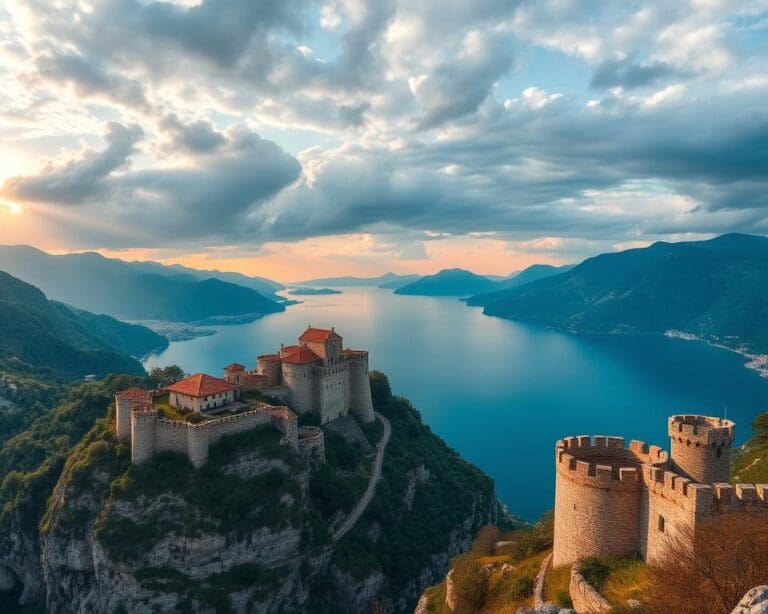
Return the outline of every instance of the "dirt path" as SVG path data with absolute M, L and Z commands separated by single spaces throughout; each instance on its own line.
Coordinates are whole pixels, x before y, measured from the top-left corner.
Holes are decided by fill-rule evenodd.
M 376 486 L 381 476 L 381 472 L 385 450 L 391 434 L 391 426 L 389 422 L 383 415 L 376 413 L 376 417 L 382 422 L 384 429 L 382 437 L 378 444 L 376 457 L 372 474 L 365 492 L 355 507 L 339 528 L 333 535 L 333 542 L 337 541 L 347 533 L 354 525 L 363 513 L 372 499 L 375 493 Z

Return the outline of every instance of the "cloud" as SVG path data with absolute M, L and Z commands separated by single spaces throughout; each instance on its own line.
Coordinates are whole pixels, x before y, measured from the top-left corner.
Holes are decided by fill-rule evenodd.
M 70 159 L 57 166 L 47 166 L 39 175 L 12 177 L 3 184 L 0 194 L 6 198 L 19 201 L 58 203 L 69 205 L 77 205 L 110 195 L 114 190 L 113 173 L 126 165 L 130 156 L 134 153 L 136 145 L 143 137 L 143 132 L 139 126 L 134 125 L 128 126 L 113 122 L 108 125 L 105 140 L 108 146 L 102 151 L 86 150 L 78 158 Z
M 665 62 L 657 61 L 644 64 L 636 62 L 632 57 L 609 59 L 601 62 L 596 69 L 590 81 L 590 86 L 597 89 L 606 89 L 616 87 L 621 87 L 627 90 L 655 85 L 660 81 L 683 76 L 682 72 Z
M 215 130 L 209 121 L 199 120 L 186 124 L 182 123 L 175 114 L 170 114 L 160 121 L 160 128 L 169 135 L 171 140 L 170 146 L 172 150 L 178 150 L 196 153 L 210 153 L 225 143 L 225 137 Z
M 129 106 L 146 109 L 148 105 L 144 89 L 138 81 L 127 78 L 115 72 L 111 72 L 91 59 L 76 53 L 63 53 L 52 55 L 44 55 L 37 58 L 36 64 L 40 75 L 50 80 L 63 82 L 71 84 L 80 96 L 103 96 L 115 102 Z

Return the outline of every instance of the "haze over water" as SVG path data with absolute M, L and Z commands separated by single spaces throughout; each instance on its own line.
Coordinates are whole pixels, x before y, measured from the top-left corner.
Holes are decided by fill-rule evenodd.
M 306 302 L 288 307 L 286 311 L 244 325 L 216 327 L 217 335 L 172 343 L 166 351 L 147 360 L 145 366 L 179 364 L 186 372 L 204 371 L 221 377 L 223 366 L 236 360 L 252 369 L 259 354 L 275 351 L 281 342 L 292 343 L 308 324 L 320 327 L 335 326 L 348 347 L 369 349 L 371 368 L 387 373 L 394 393 L 408 397 L 420 411 L 425 422 L 464 457 L 486 471 L 496 481 L 498 496 L 516 514 L 530 521 L 552 506 L 554 493 L 554 441 L 563 436 L 585 434 L 619 435 L 667 446 L 666 417 L 673 413 L 724 414 L 736 421 L 738 444 L 749 436 L 749 423 L 761 411 L 768 410 L 768 380 L 743 367 L 744 360 L 737 354 L 695 342 L 669 339 L 659 335 L 568 335 L 525 324 L 485 316 L 452 298 L 396 296 L 389 290 L 344 287 L 343 294 L 301 297 Z

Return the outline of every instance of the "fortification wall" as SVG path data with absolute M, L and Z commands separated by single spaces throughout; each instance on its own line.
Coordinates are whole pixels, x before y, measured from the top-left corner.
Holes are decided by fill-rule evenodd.
M 125 442 L 129 441 L 131 438 L 131 413 L 134 403 L 129 399 L 116 398 L 116 436 L 118 441 Z
M 349 392 L 349 412 L 363 422 L 371 422 L 375 419 L 370 386 L 368 360 L 368 352 L 347 350 L 345 355 L 349 370 L 348 376 Z
M 625 448 L 623 437 L 581 436 L 566 438 L 556 444 L 556 481 L 553 565 L 557 566 L 573 562 L 585 556 L 623 556 L 638 551 L 640 537 L 642 485 L 640 473 L 641 463 L 653 462 L 661 466 L 667 466 L 667 454 L 657 446 L 647 446 L 641 442 L 632 442 L 629 448 Z
M 569 588 L 569 592 L 573 604 L 573 608 L 578 612 L 594 614 L 601 614 L 611 612 L 611 604 L 581 575 L 581 565 L 577 562 L 572 566 Z
M 696 482 L 706 484 L 729 481 L 731 449 L 734 436 L 734 423 L 728 420 L 698 415 L 676 415 L 668 419 L 668 432 L 671 444 L 670 450 L 671 454 L 672 468 L 675 472 Z
M 656 563 L 662 560 L 672 547 L 692 547 L 694 534 L 704 523 L 717 520 L 733 514 L 765 514 L 768 522 L 768 485 L 758 484 L 699 484 L 673 472 L 646 466 L 641 473 L 644 486 L 644 505 L 647 510 L 641 520 L 644 530 L 640 551 L 646 561 Z
M 286 408 L 273 408 L 265 405 L 257 409 L 196 424 L 180 421 L 157 418 L 157 411 L 134 411 L 132 417 L 132 463 L 139 463 L 149 459 L 156 453 L 162 451 L 171 451 L 186 454 L 194 466 L 199 468 L 207 461 L 209 447 L 219 441 L 222 437 L 247 431 L 261 425 L 274 424 L 283 432 L 284 438 L 294 449 L 298 447 L 295 421 L 295 416 Z
M 293 364 L 284 362 L 282 365 L 282 382 L 291 390 L 291 402 L 294 410 L 300 413 L 305 413 L 313 410 L 315 405 L 315 380 L 313 376 L 314 364 Z
M 348 397 L 348 370 L 346 364 L 342 363 L 332 366 L 315 367 L 314 374 L 317 379 L 316 387 L 317 391 L 317 405 L 321 420 L 323 424 L 347 414 L 349 402 Z

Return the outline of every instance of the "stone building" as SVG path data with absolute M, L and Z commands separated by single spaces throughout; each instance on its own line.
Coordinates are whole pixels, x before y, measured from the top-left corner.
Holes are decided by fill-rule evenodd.
M 693 548 L 691 539 L 703 523 L 736 513 L 765 514 L 768 521 L 768 485 L 728 484 L 731 451 L 734 435 L 734 422 L 700 415 L 677 415 L 669 418 L 668 428 L 671 444 L 671 455 L 657 446 L 650 446 L 640 441 L 632 441 L 627 449 L 621 437 L 589 436 L 569 437 L 556 442 L 556 482 L 553 562 L 555 566 L 571 563 L 588 556 L 626 556 L 638 553 L 647 563 L 659 562 L 674 544 Z
M 237 386 L 224 379 L 217 378 L 203 373 L 197 373 L 174 383 L 167 387 L 166 391 L 169 395 L 169 402 L 173 407 L 191 410 L 199 413 L 228 405 L 234 401 Z
M 316 413 L 323 424 L 350 413 L 363 422 L 372 422 L 374 417 L 368 373 L 368 352 L 363 350 L 343 349 L 343 338 L 333 329 L 322 329 L 310 327 L 299 337 L 296 345 L 283 345 L 277 353 L 258 356 L 256 369 L 250 371 L 236 362 L 224 368 L 225 380 L 245 391 L 257 390 L 288 403 L 299 413 Z

